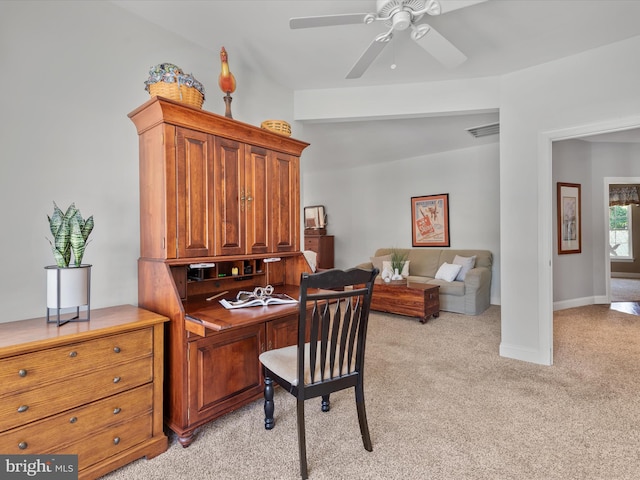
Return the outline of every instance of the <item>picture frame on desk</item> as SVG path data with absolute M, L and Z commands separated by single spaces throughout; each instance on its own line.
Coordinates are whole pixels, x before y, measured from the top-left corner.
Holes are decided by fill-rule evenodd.
M 305 235 L 307 231 L 324 230 L 324 234 L 326 234 L 326 216 L 325 209 L 323 205 L 317 205 L 315 206 L 304 207 L 304 217 Z M 308 233 L 311 234 L 319 235 L 322 233 Z

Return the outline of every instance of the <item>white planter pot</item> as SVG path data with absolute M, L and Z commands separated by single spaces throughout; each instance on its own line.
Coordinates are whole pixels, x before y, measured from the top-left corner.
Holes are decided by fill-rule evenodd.
M 59 309 L 76 307 L 89 305 L 90 293 L 90 277 L 91 265 L 84 264 L 78 267 L 65 267 L 49 266 L 45 267 L 47 274 L 47 308 L 54 309 Z

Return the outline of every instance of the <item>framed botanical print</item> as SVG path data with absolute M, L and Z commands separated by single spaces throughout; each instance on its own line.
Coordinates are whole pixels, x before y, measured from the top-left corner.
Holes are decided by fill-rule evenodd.
M 566 254 L 581 253 L 581 185 L 579 184 L 557 182 L 557 224 L 558 254 Z
M 448 247 L 450 245 L 449 230 L 449 213 L 448 194 L 433 195 L 416 197 L 411 197 L 412 233 L 412 243 L 413 247 L 430 246 Z

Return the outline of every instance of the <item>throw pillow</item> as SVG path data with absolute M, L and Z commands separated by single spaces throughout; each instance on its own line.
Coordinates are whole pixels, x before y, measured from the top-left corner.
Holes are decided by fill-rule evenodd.
M 474 268 L 476 259 L 476 255 L 469 257 L 464 257 L 456 255 L 453 261 L 453 264 L 461 265 L 462 267 L 457 275 L 456 280 L 460 281 L 464 281 L 467 273 L 470 269 Z
M 461 265 L 449 264 L 445 262 L 440 267 L 437 272 L 435 276 L 436 279 L 441 279 L 450 282 L 454 281 L 462 267 Z
M 409 276 L 409 267 L 410 261 L 408 260 L 406 260 L 403 266 L 403 268 L 401 274 L 405 278 Z
M 383 255 L 385 256 L 375 257 L 370 257 L 370 260 L 374 268 L 377 268 L 381 273 L 384 269 L 383 265 L 383 261 L 390 261 L 392 256 L 388 255 Z
M 388 270 L 391 274 L 392 275 L 394 274 L 394 270 L 391 266 L 391 261 L 389 260 L 384 260 L 382 263 L 382 272 L 384 272 Z M 401 276 L 405 277 L 406 278 L 409 274 L 409 262 L 410 261 L 406 260 L 403 266 L 402 272 L 399 272 Z

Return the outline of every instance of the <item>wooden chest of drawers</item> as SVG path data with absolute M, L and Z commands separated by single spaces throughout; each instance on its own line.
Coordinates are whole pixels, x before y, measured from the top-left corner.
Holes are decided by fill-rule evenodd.
M 317 269 L 330 269 L 334 268 L 334 235 L 305 235 L 304 240 L 304 249 L 313 251 L 317 253 Z
M 71 323 L 58 327 L 41 319 L 27 320 L 0 324 L 0 383 L 3 387 L 0 393 L 0 451 L 7 454 L 78 454 L 79 479 L 93 479 L 143 456 L 151 458 L 166 450 L 168 443 L 162 427 L 163 351 L 163 334 L 165 317 L 130 305 L 92 310 L 91 322 Z

